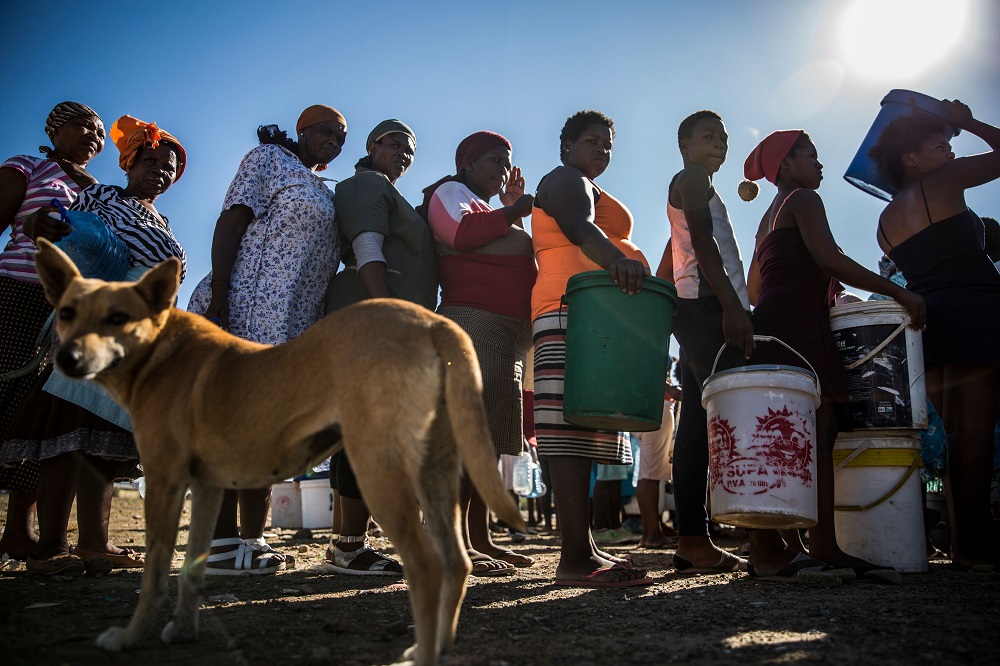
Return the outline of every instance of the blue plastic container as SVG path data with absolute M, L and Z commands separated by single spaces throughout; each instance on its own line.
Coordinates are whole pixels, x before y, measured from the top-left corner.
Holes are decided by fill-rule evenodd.
M 129 267 L 130 254 L 126 245 L 98 215 L 89 212 L 69 210 L 63 212 L 63 218 L 72 226 L 72 231 L 55 244 L 72 259 L 84 277 L 101 279 L 108 281 L 124 281 Z
M 876 144 L 882 132 L 889 123 L 896 118 L 913 112 L 910 102 L 913 99 L 918 109 L 943 117 L 945 113 L 941 100 L 917 92 L 900 89 L 893 89 L 882 99 L 880 111 L 844 175 L 845 180 L 862 190 L 886 201 L 890 201 L 894 197 L 898 190 L 882 178 L 878 171 L 876 164 L 868 155 L 869 149 Z M 959 130 L 949 127 L 952 136 L 957 135 Z

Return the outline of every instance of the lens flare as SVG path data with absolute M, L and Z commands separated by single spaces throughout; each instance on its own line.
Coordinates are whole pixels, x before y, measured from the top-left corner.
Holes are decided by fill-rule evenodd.
M 841 54 L 852 74 L 874 81 L 888 81 L 900 85 L 917 80 L 933 67 L 948 57 L 967 33 L 969 2 L 965 0 L 854 0 L 844 11 L 841 19 L 839 39 Z

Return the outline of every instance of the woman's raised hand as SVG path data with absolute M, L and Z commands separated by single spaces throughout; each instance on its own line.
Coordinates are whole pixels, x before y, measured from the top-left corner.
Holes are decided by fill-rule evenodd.
M 503 206 L 512 206 L 524 195 L 525 181 L 519 167 L 513 166 L 506 182 L 500 192 L 500 200 Z
M 956 99 L 957 100 L 941 100 L 946 114 L 944 118 L 948 123 L 957 128 L 966 129 L 974 118 L 970 109 L 967 105 Z

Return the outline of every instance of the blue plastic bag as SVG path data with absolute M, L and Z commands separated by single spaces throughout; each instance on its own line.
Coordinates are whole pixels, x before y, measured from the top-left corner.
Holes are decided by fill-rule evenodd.
M 55 244 L 72 259 L 84 277 L 101 279 L 108 281 L 124 281 L 130 262 L 130 254 L 126 245 L 98 215 L 88 212 L 66 210 L 60 206 L 62 217 L 72 228 L 70 233 Z

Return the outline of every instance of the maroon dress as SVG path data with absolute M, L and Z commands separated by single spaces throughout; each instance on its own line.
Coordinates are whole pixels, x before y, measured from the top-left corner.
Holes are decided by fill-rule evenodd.
M 808 360 L 818 375 L 823 393 L 839 403 L 846 403 L 848 399 L 846 376 L 831 331 L 829 309 L 839 283 L 822 271 L 809 252 L 797 228 L 774 229 L 763 239 L 756 253 L 761 275 L 760 294 L 753 315 L 755 335 L 767 335 L 779 338 Z M 801 359 L 777 343 L 759 342 L 750 361 L 754 364 L 779 364 L 807 368 Z

